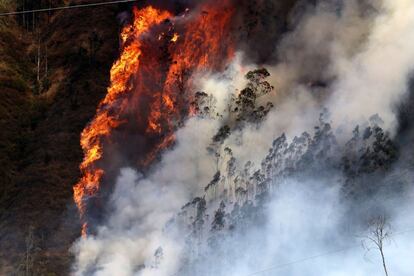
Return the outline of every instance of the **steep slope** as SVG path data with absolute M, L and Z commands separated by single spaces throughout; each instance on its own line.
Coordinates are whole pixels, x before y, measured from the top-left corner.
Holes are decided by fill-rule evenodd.
M 120 7 L 114 6 L 107 6 L 96 9 L 81 9 L 59 12 L 36 21 L 37 29 L 28 31 L 16 23 L 22 18 L 6 18 L 1 23 L 1 80 L 1 155 L 0 240 L 0 272 L 5 274 L 14 271 L 24 271 L 28 266 L 34 275 L 59 275 L 68 270 L 70 261 L 68 249 L 73 241 L 79 234 L 78 216 L 72 202 L 72 187 L 79 177 L 78 165 L 83 157 L 79 144 L 79 134 L 83 128 L 93 115 L 100 98 L 105 94 L 109 79 L 109 69 L 118 51 L 118 23 L 115 19 Z M 6 9 L 14 9 L 10 5 Z
M 2 74 L 0 78 L 1 96 L 0 122 L 2 131 L 0 135 L 1 186 L 0 193 L 0 273 L 31 271 L 37 275 L 47 274 L 60 275 L 69 269 L 71 258 L 68 250 L 73 241 L 80 235 L 79 217 L 72 201 L 72 188 L 79 178 L 79 165 L 82 159 L 82 153 L 79 144 L 79 134 L 94 115 L 99 101 L 104 97 L 109 81 L 110 68 L 118 52 L 119 23 L 115 20 L 119 12 L 128 9 L 128 4 L 95 8 L 89 8 L 3 18 L 0 24 L 1 30 L 0 38 L 2 62 L 0 68 Z M 285 1 L 281 4 L 273 0 L 266 0 L 259 6 L 247 1 L 242 2 L 248 20 L 242 23 L 248 36 L 240 38 L 247 41 L 255 41 L 264 33 L 256 31 L 266 28 L 278 34 L 284 28 L 286 17 L 275 17 L 265 22 L 260 20 L 275 4 L 278 8 L 272 13 L 286 14 L 295 1 Z M 83 3 L 88 1 L 39 1 L 3 1 L 2 10 L 23 10 Z M 264 59 L 252 53 L 252 59 Z M 275 21 L 278 26 L 274 31 L 271 27 Z
M 0 24 L 0 55 L 2 61 L 0 65 L 0 85 L 1 89 L 0 106 L 0 182 L 0 210 L 1 222 L 0 226 L 1 236 L 0 235 L 2 252 L 0 266 L 0 272 L 4 273 L 4 257 L 3 249 L 5 245 L 4 240 L 7 239 L 7 232 L 15 230 L 10 227 L 8 219 L 10 216 L 9 209 L 13 202 L 11 199 L 16 197 L 19 193 L 16 178 L 19 174 L 19 161 L 24 155 L 24 142 L 27 137 L 27 133 L 22 125 L 30 119 L 27 112 L 30 108 L 30 83 L 29 79 L 31 78 L 30 63 L 25 59 L 20 59 L 24 55 L 29 42 L 18 38 L 17 33 L 19 29 L 15 20 L 6 18 L 2 18 Z M 0 10 L 4 11 L 7 8 L 3 4 Z

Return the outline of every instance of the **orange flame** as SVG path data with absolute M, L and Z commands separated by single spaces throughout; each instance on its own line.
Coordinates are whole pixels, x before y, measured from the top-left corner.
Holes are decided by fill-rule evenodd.
M 173 37 L 171 39 L 172 42 L 177 42 L 180 36 L 176 33 L 174 33 Z
M 83 175 L 80 180 L 74 187 L 74 200 L 79 209 L 83 226 L 82 234 L 86 234 L 85 209 L 85 199 L 89 196 L 96 194 L 99 189 L 99 184 L 104 174 L 103 170 L 99 168 L 97 162 L 102 158 L 103 152 L 103 139 L 111 134 L 112 130 L 120 126 L 123 122 L 119 117 L 117 111 L 122 110 L 125 103 L 124 95 L 131 91 L 130 82 L 131 78 L 138 69 L 140 64 L 141 48 L 140 36 L 146 32 L 153 26 L 172 16 L 167 12 L 158 10 L 152 7 L 148 7 L 142 10 L 134 9 L 134 21 L 132 25 L 127 26 L 122 30 L 121 39 L 124 46 L 119 58 L 112 67 L 110 74 L 110 79 L 111 83 L 106 96 L 98 107 L 96 116 L 88 126 L 83 131 L 81 135 L 81 145 L 84 152 L 84 159 L 80 166 L 81 171 Z
M 80 166 L 82 177 L 74 187 L 74 200 L 78 207 L 82 223 L 82 235 L 86 235 L 88 227 L 86 216 L 86 203 L 89 198 L 97 195 L 105 172 L 101 166 L 104 155 L 104 144 L 109 142 L 114 130 L 127 123 L 123 116 L 133 103 L 131 96 L 136 97 L 135 104 L 146 109 L 138 114 L 138 123 L 144 126 L 143 132 L 153 143 L 141 162 L 142 167 L 151 164 L 161 151 L 174 143 L 175 138 L 173 134 L 178 125 L 189 112 L 190 95 L 186 94 L 192 84 L 191 73 L 202 70 L 220 70 L 234 54 L 233 44 L 229 35 L 231 26 L 230 22 L 235 11 L 231 0 L 222 0 L 220 4 L 208 4 L 201 7 L 198 16 L 187 18 L 187 13 L 178 19 L 181 29 L 177 33 L 171 20 L 169 29 L 159 33 L 155 36 L 156 40 L 165 45 L 169 56 L 166 70 L 164 64 L 154 64 L 161 61 L 147 52 L 156 47 L 145 42 L 150 30 L 173 16 L 168 12 L 158 10 L 150 6 L 140 10 L 133 8 L 134 18 L 133 23 L 123 28 L 120 36 L 123 47 L 119 59 L 113 64 L 110 74 L 111 82 L 106 96 L 98 106 L 96 115 L 89 125 L 84 129 L 81 135 L 81 145 L 84 152 L 84 159 Z M 157 44 L 157 48 L 163 48 Z
M 192 79 L 188 76 L 188 72 L 214 70 L 221 70 L 223 65 L 234 57 L 235 50 L 234 50 L 230 27 L 230 22 L 235 12 L 235 9 L 231 0 L 224 0 L 219 4 L 210 2 L 204 5 L 199 8 L 199 16 L 188 19 L 183 35 L 181 36 L 175 32 L 171 40 L 174 42 L 174 47 L 172 59 L 174 60 L 169 69 L 164 86 L 163 94 L 164 99 L 168 96 L 168 101 L 163 105 L 156 101 L 152 107 L 148 132 L 154 132 L 167 134 L 161 142 L 154 149 L 145 161 L 145 164 L 151 163 L 160 151 L 172 144 L 174 140 L 172 132 L 162 128 L 160 122 L 167 113 L 167 129 L 173 129 L 173 122 L 175 117 L 178 122 L 180 115 L 180 109 L 168 103 L 177 102 L 182 102 L 182 98 L 187 99 L 191 96 L 184 94 L 191 89 Z M 165 111 L 160 111 L 162 106 Z

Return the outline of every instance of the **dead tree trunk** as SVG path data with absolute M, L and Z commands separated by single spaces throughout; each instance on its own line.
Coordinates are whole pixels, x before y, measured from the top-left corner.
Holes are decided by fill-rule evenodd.
M 389 276 L 385 258 L 384 249 L 384 243 L 389 239 L 391 235 L 390 226 L 385 216 L 379 216 L 371 220 L 369 224 L 369 231 L 363 242 L 364 247 L 369 251 L 372 247 L 379 251 L 381 256 L 383 269 L 386 276 Z
M 40 34 L 41 33 L 37 32 L 38 39 L 37 40 L 37 62 L 36 60 L 37 66 L 37 82 L 40 88 L 40 70 L 41 56 L 40 58 L 41 52 L 41 45 Z

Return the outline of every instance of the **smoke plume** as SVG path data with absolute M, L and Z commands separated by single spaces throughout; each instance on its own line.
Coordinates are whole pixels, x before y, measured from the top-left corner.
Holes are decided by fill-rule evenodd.
M 194 75 L 196 91 L 202 91 L 209 95 L 214 107 L 207 116 L 193 116 L 175 133 L 176 144 L 162 155 L 160 162 L 144 175 L 133 168 L 122 168 L 111 197 L 108 217 L 102 225 L 98 226 L 96 235 L 80 238 L 71 249 L 77 258 L 72 270 L 74 275 L 166 276 L 175 275 L 224 275 L 228 276 L 273 275 L 319 275 L 382 275 L 380 254 L 374 249 L 367 251 L 360 245 L 366 234 L 366 221 L 379 213 L 386 213 L 392 228 L 392 241 L 385 245 L 387 265 L 393 275 L 410 275 L 414 269 L 410 256 L 414 248 L 413 215 L 406 211 L 412 209 L 412 168 L 395 161 L 387 170 L 353 178 L 352 182 L 379 187 L 376 191 L 351 200 L 344 197 L 344 185 L 349 183 L 342 169 L 333 165 L 334 161 L 312 165 L 304 164 L 302 172 L 270 181 L 275 183 L 271 198 L 259 212 L 257 223 L 247 225 L 242 229 L 219 231 L 211 239 L 197 237 L 197 246 L 189 248 L 188 242 L 191 232 L 183 228 L 181 213 L 187 203 L 197 205 L 195 198 L 207 200 L 205 221 L 213 222 L 222 201 L 231 202 L 222 195 L 211 201 L 206 185 L 223 172 L 231 159 L 224 156 L 230 147 L 237 171 L 250 173 L 261 169 L 261 164 L 278 137 L 286 137 L 286 144 L 295 144 L 295 138 L 306 132 L 311 136 L 319 133 L 313 127 L 327 122 L 336 138 L 330 149 L 333 160 L 340 160 L 347 148 L 356 126 L 383 129 L 385 137 L 395 138 L 398 122 L 398 106 L 407 94 L 408 83 L 414 62 L 414 2 L 407 0 L 353 1 L 321 1 L 314 5 L 297 4 L 286 23 L 289 30 L 282 38 L 271 38 L 278 41 L 267 63 L 255 64 L 261 59 L 245 44 L 224 72 L 199 72 Z M 245 73 L 263 66 L 270 72 L 269 82 L 275 89 L 257 100 L 261 104 L 271 103 L 273 107 L 260 123 L 240 123 L 232 114 L 231 103 L 248 84 Z M 211 140 L 224 126 L 235 126 L 221 144 Z M 400 181 L 404 197 L 399 192 L 391 193 L 397 185 Z M 230 214 L 234 205 L 226 204 L 222 211 Z M 208 149 L 218 147 L 215 155 Z M 200 231 L 205 234 L 212 226 Z

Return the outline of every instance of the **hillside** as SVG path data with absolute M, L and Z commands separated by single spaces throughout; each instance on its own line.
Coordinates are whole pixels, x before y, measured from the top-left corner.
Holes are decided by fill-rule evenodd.
M 414 170 L 414 152 L 411 145 L 414 138 L 414 2 L 386 0 L 254 0 L 153 0 L 95 5 L 99 0 L 0 0 L 0 12 L 17 11 L 88 4 L 94 6 L 34 12 L 0 17 L 0 275 L 33 275 L 213 276 L 284 275 L 290 276 L 383 275 L 412 275 L 411 253 L 414 248 L 413 224 Z
M 97 10 L 81 9 L 39 15 L 36 19 L 36 26 L 33 30 L 26 21 L 31 17 L 3 17 L 0 24 L 1 86 L 0 106 L 1 118 L 1 145 L 0 236 L 0 265 L 2 274 L 14 271 L 24 271 L 29 264 L 35 275 L 62 275 L 62 271 L 67 271 L 70 261 L 68 249 L 75 238 L 79 236 L 79 227 L 78 216 L 72 200 L 72 187 L 79 177 L 78 165 L 82 159 L 82 154 L 79 144 L 79 134 L 94 114 L 98 102 L 106 92 L 109 76 L 109 69 L 118 52 L 118 23 L 115 19 L 120 7 L 116 6 L 101 7 Z M 11 3 L 4 5 L 2 10 L 12 10 L 17 7 Z M 40 53 L 40 78 L 38 82 L 38 53 Z M 30 250 L 30 260 L 27 264 L 25 250 Z M 60 1 L 54 1 L 53 5 L 61 5 Z

